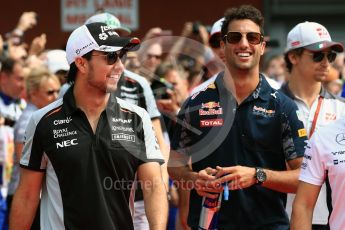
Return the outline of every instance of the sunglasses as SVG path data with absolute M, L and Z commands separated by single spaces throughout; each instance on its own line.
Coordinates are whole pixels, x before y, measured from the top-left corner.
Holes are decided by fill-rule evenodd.
M 230 44 L 235 44 L 240 42 L 242 38 L 243 35 L 245 35 L 247 40 L 250 44 L 255 45 L 260 44 L 263 40 L 264 38 L 262 34 L 257 32 L 246 32 L 248 33 L 234 32 L 230 31 L 224 36 L 224 40 L 225 40 Z
M 311 53 L 307 52 L 305 53 L 311 56 L 312 56 L 313 61 L 316 62 L 320 62 L 324 59 L 325 55 L 330 63 L 331 63 L 336 59 L 337 53 L 333 51 L 331 51 L 326 53 L 324 52 L 313 52 Z
M 220 34 L 215 34 L 209 39 L 209 43 L 212 48 L 220 48 L 221 36 Z
M 49 90 L 45 92 L 47 93 L 46 94 L 49 96 L 50 96 L 56 93 L 57 94 L 59 94 L 60 90 Z
M 120 52 L 110 52 L 103 54 L 94 54 L 90 56 L 105 56 L 106 58 L 107 63 L 108 65 L 112 65 L 117 62 L 118 59 L 121 59 L 121 62 L 124 63 L 126 59 L 127 54 L 128 53 L 121 50 Z

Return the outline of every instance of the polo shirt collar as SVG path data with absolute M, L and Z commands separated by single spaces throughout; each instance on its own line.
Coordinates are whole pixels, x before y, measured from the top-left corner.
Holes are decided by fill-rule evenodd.
M 63 108 L 67 117 L 71 115 L 79 109 L 76 104 L 75 98 L 73 93 L 74 83 L 66 92 L 64 96 L 63 97 Z M 107 106 L 107 107 L 116 108 L 116 105 L 117 101 L 115 93 L 111 93 L 110 96 Z

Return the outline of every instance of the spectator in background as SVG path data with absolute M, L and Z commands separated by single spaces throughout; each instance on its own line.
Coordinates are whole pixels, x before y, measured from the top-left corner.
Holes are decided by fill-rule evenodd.
M 224 49 L 221 48 L 220 43 L 222 39 L 221 36 L 221 27 L 224 20 L 224 18 L 221 18 L 214 23 L 211 29 L 210 38 L 209 36 L 208 42 L 215 56 L 209 63 L 206 63 L 205 68 L 206 66 L 207 75 L 211 75 L 203 82 L 198 86 L 193 89 L 192 90 L 190 94 L 192 95 L 201 90 L 206 89 L 209 84 L 213 83 L 217 76 L 219 72 L 224 70 L 224 64 L 225 60 Z M 208 66 L 215 66 L 216 68 L 212 70 L 214 71 L 209 71 Z M 223 63 L 219 62 L 220 59 Z
M 289 72 L 289 80 L 286 84 L 282 86 L 281 91 L 293 100 L 299 108 L 297 112 L 299 120 L 303 122 L 307 131 L 306 135 L 310 138 L 316 130 L 345 115 L 345 104 L 335 96 L 331 94 L 321 85 L 329 75 L 331 64 L 335 59 L 338 53 L 343 51 L 343 45 L 337 42 L 333 42 L 329 33 L 323 25 L 315 22 L 304 22 L 296 25 L 287 35 L 287 46 L 285 56 L 286 65 Z M 312 197 L 317 199 L 313 217 L 313 229 L 328 229 L 328 217 L 329 213 L 327 204 L 326 193 L 326 184 L 324 184 L 321 189 L 319 197 Z M 286 209 L 290 217 L 294 195 L 288 193 Z M 304 195 L 310 198 L 310 193 L 306 192 Z M 308 188 L 307 184 L 303 182 L 303 187 Z
M 9 57 L 2 56 L 0 59 L 1 66 L 0 75 L 0 120 L 2 120 L 0 127 L 0 188 L 10 180 L 10 174 L 12 166 L 14 144 L 13 137 L 13 127 L 25 108 L 26 104 L 25 100 L 20 98 L 21 93 L 24 91 L 25 77 L 24 67 L 23 66 L 22 61 L 17 61 Z M 3 223 L 0 223 L 0 229 L 7 229 L 7 225 L 2 226 Z M 0 200 L 2 200 L 2 194 L 0 194 Z M 5 178 L 4 184 L 3 182 L 3 178 Z
M 38 69 L 33 69 L 30 73 L 26 79 L 27 106 L 26 107 L 14 126 L 14 153 L 13 166 L 12 170 L 11 179 L 8 185 L 7 202 L 7 212 L 10 213 L 13 196 L 17 188 L 19 181 L 20 176 L 19 171 L 19 162 L 23 150 L 23 146 L 25 141 L 24 137 L 25 131 L 29 121 L 29 119 L 33 112 L 43 107 L 56 100 L 59 94 L 60 87 L 60 83 L 57 76 L 53 75 L 45 68 L 40 68 Z M 35 218 L 31 230 L 35 229 L 40 229 L 39 214 L 39 208 Z
M 161 62 L 163 53 L 163 49 L 161 43 L 156 39 L 152 39 L 154 40 L 147 42 L 149 43 L 145 51 L 139 51 L 140 55 L 139 59 L 141 63 L 141 68 L 140 66 L 139 74 L 145 77 L 148 81 L 152 82 L 154 77 L 154 71 L 155 73 L 157 67 Z
M 285 77 L 285 71 L 286 67 L 285 65 L 284 56 L 282 55 L 273 55 L 267 60 L 265 64 L 264 71 L 263 71 L 266 75 L 269 78 L 273 80 L 278 83 L 276 88 L 280 88 L 282 84 L 284 84 L 286 80 Z
M 69 72 L 69 67 L 68 63 L 66 59 L 66 52 L 63 50 L 56 49 L 54 50 L 50 50 L 46 52 L 45 57 L 45 64 L 48 68 L 50 72 L 58 77 L 61 85 L 62 85 L 67 82 L 66 81 L 66 77 L 68 70 Z

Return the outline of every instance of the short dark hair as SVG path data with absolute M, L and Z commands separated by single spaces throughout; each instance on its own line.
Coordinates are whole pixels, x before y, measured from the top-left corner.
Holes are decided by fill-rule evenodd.
M 257 24 L 260 28 L 260 32 L 263 36 L 264 32 L 264 28 L 263 30 L 264 24 L 264 19 L 261 13 L 258 9 L 251 5 L 240 5 L 242 6 L 231 8 L 226 11 L 225 15 L 225 19 L 224 19 L 221 30 L 222 37 L 224 40 L 224 36 L 227 34 L 228 30 L 228 25 L 234 20 L 239 20 L 248 19 L 252 21 Z
M 74 62 L 70 64 L 70 68 L 66 76 L 67 83 L 72 84 L 74 84 L 75 80 L 78 70 L 77 66 L 76 66 L 75 62 Z M 84 58 L 88 60 L 90 60 L 92 56 L 92 52 L 94 51 L 91 51 L 87 53 L 82 56 Z
M 9 74 L 13 73 L 14 66 L 16 62 L 15 60 L 9 57 L 3 56 L 1 56 L 0 59 L 1 67 L 0 72 L 3 72 Z
M 301 56 L 304 50 L 304 48 L 302 47 L 298 48 L 297 48 L 289 51 L 284 54 L 284 58 L 286 65 L 286 67 L 289 73 L 291 73 L 292 67 L 293 66 L 288 56 L 290 53 L 294 53 L 298 56 Z

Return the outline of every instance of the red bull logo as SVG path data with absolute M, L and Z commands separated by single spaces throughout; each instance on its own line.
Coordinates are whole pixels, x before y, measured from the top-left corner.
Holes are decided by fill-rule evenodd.
M 210 102 L 204 103 L 202 103 L 202 108 L 207 109 L 218 108 L 220 107 L 220 103 L 219 102 L 211 101 Z

